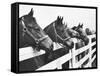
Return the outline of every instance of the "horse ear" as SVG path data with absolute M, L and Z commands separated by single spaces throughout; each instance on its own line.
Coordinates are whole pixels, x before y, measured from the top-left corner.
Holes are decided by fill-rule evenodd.
M 81 26 L 82 26 L 83 29 L 83 22 Z
M 61 25 L 63 23 L 62 20 L 63 22 L 63 17 L 60 17 L 60 21 Z
M 59 15 L 58 20 L 60 20 L 60 16 Z
M 83 28 L 83 24 L 81 24 L 80 27 Z
M 78 28 L 79 27 L 81 26 L 79 22 Z
M 65 28 L 67 28 L 67 24 L 65 24 Z
M 58 15 L 57 20 L 59 20 L 59 16 Z
M 63 21 L 63 17 L 62 16 L 61 21 Z
M 28 15 L 31 16 L 33 16 L 34 10 L 33 12 L 33 8 L 31 8 L 31 10 Z

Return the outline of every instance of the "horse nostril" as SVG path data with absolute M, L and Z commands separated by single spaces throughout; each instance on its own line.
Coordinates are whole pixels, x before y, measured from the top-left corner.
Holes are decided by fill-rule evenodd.
M 74 42 L 72 42 L 72 46 L 74 46 Z
M 50 50 L 53 50 L 53 43 L 50 47 Z
M 71 50 L 74 46 L 74 42 L 72 42 L 71 45 Z

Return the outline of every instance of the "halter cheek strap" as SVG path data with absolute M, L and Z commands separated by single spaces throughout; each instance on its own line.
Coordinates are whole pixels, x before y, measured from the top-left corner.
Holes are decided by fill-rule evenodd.
M 55 23 L 53 23 L 54 30 L 57 37 L 63 41 L 63 42 L 69 40 L 71 38 L 69 37 L 68 37 L 64 39 L 59 35 L 58 35 L 56 30 L 55 27 Z
M 33 33 L 29 32 L 25 25 L 24 21 L 22 20 L 23 31 L 24 33 L 28 33 L 36 42 L 37 39 L 31 34 Z
M 24 35 L 26 33 L 32 37 L 35 41 L 37 44 L 38 44 L 45 39 L 49 38 L 48 37 L 48 35 L 46 35 L 38 39 L 35 38 L 33 34 L 29 31 L 25 25 L 24 20 L 23 16 L 21 21 L 22 23 Z

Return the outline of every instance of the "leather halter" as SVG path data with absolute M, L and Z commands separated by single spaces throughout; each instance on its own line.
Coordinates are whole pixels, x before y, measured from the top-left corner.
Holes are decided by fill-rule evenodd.
M 25 34 L 26 33 L 30 36 L 35 40 L 36 44 L 38 44 L 42 41 L 48 38 L 48 35 L 46 35 L 38 39 L 36 39 L 36 37 L 29 31 L 25 25 L 23 16 L 21 20 L 23 28 L 23 33 Z
M 58 35 L 56 30 L 55 27 L 55 23 L 53 23 L 53 25 L 56 36 L 57 37 L 64 42 L 65 41 L 69 40 L 71 38 L 69 37 L 68 37 L 64 39 L 59 35 Z

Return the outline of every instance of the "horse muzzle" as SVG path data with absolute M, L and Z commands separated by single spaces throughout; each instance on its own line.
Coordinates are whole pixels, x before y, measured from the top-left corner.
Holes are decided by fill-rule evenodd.
M 39 45 L 41 48 L 42 49 L 46 51 L 47 49 L 47 51 L 50 50 L 48 51 L 53 50 L 53 42 L 48 36 L 46 39 L 42 40 L 39 44 Z
M 64 43 L 67 48 L 72 49 L 74 46 L 74 42 L 70 41 L 72 42 L 69 41 L 67 41 Z

